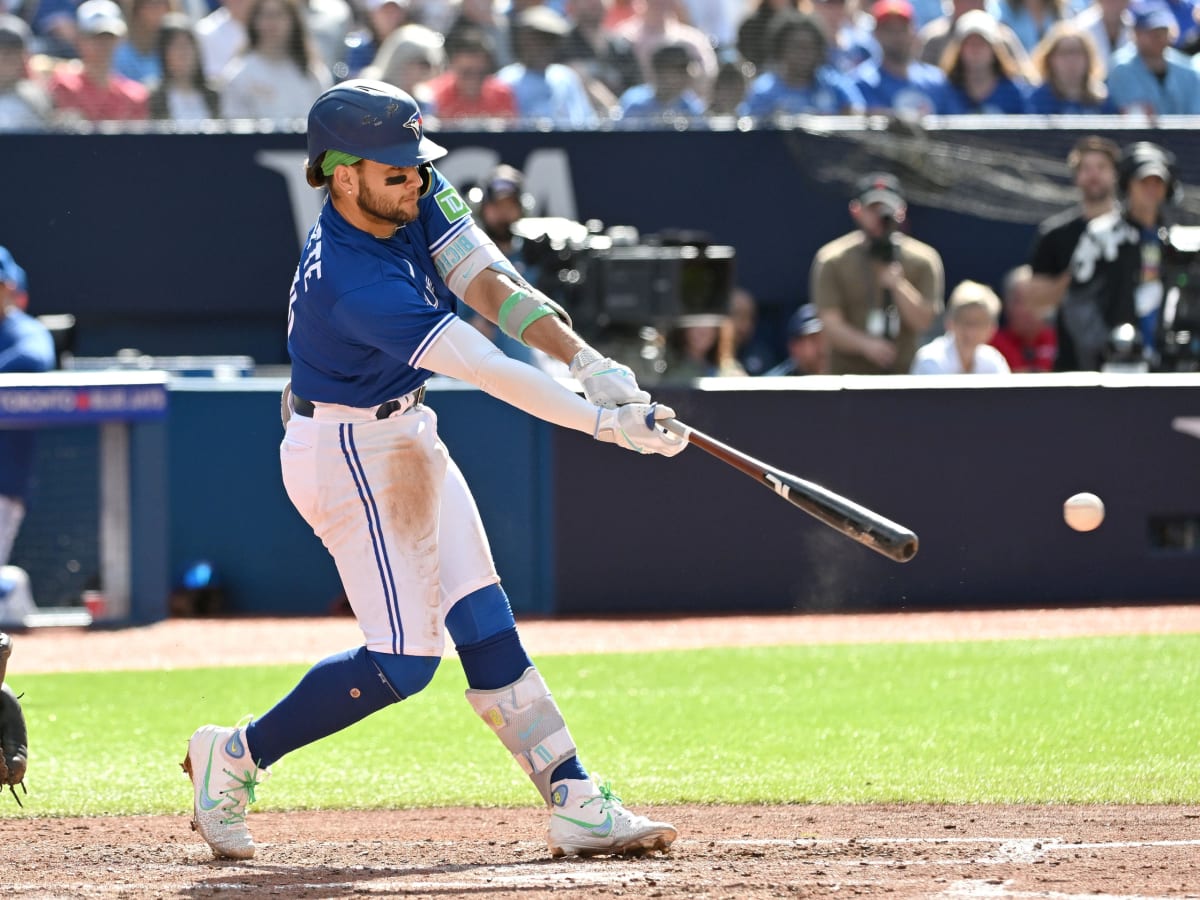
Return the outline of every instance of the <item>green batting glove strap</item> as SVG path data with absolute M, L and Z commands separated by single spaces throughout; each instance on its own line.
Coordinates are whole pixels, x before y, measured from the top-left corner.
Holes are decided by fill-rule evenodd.
M 544 317 L 553 315 L 559 317 L 570 327 L 571 320 L 562 307 L 545 297 L 540 298 L 523 291 L 516 291 L 509 295 L 501 305 L 498 315 L 498 325 L 505 334 L 525 344 L 523 334 L 533 323 Z

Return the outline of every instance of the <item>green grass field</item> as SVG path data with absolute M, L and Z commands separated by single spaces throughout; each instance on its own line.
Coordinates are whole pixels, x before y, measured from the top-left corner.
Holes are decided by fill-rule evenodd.
M 615 790 L 635 805 L 681 802 L 722 803 L 962 802 L 1197 803 L 1200 799 L 1200 718 L 1195 714 L 1200 681 L 1200 635 L 1030 641 L 789 647 L 550 657 L 539 660 L 590 770 L 612 779 Z M 248 712 L 262 713 L 297 681 L 304 667 L 276 667 L 21 676 L 17 670 L 8 679 L 24 696 L 32 750 L 24 812 L 7 798 L 0 815 L 55 815 L 181 813 L 190 809 L 190 784 L 179 767 L 189 734 L 201 723 L 232 724 Z M 259 793 L 258 809 L 534 805 L 537 794 L 463 698 L 465 683 L 457 661 L 449 661 L 424 693 L 281 761 Z

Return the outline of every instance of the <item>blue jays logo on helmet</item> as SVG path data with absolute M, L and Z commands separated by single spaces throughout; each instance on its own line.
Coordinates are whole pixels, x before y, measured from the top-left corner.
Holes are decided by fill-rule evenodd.
M 444 156 L 448 152 L 423 134 L 421 111 L 415 100 L 403 90 L 384 82 L 358 79 L 340 83 L 322 93 L 311 107 L 308 118 L 308 161 L 311 166 L 324 151 L 336 150 L 389 165 L 402 167 L 419 166 Z
M 411 129 L 417 140 L 421 140 L 423 119 L 419 111 L 416 111 L 405 123 L 405 127 Z

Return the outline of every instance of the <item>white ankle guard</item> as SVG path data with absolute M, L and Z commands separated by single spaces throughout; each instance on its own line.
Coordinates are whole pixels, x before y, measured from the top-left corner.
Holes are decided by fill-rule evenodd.
M 556 766 L 576 753 L 576 748 L 558 708 L 544 681 L 535 668 L 529 667 L 514 684 L 494 690 L 466 690 L 466 698 L 473 708 L 497 735 L 538 789 L 547 805 L 551 802 L 550 778 Z

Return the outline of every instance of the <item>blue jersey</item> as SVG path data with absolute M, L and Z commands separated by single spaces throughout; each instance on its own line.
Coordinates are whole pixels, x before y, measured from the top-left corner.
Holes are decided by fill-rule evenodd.
M 845 76 L 831 67 L 823 66 L 815 71 L 812 84 L 800 87 L 786 83 L 773 71 L 759 76 L 752 82 L 745 100 L 739 110 L 740 114 L 762 117 L 774 114 L 819 114 L 862 113 L 866 105 L 856 86 Z
M 1109 98 L 1097 103 L 1084 103 L 1064 99 L 1058 96 L 1049 84 L 1043 84 L 1031 92 L 1028 98 L 1029 112 L 1033 114 L 1052 115 L 1079 115 L 1114 114 L 1119 111 Z
M 459 194 L 434 168 L 431 183 L 418 202 L 419 217 L 387 238 L 377 238 L 349 224 L 328 200 L 304 247 L 290 294 L 288 347 L 292 362 L 292 390 L 306 400 L 366 408 L 403 396 L 424 384 L 432 373 L 420 367 L 420 358 L 439 334 L 455 320 L 458 300 L 439 273 L 446 273 L 484 239 Z
M 926 63 L 914 62 L 909 64 L 905 79 L 898 78 L 874 61 L 867 61 L 852 72 L 855 84 L 865 100 L 868 111 L 886 111 L 924 116 L 943 112 L 947 82 L 942 70 Z
M 990 95 L 980 101 L 973 100 L 961 88 L 948 83 L 940 113 L 950 115 L 981 114 L 995 115 L 1004 114 L 1022 114 L 1028 112 L 1027 94 L 1024 84 L 1019 84 L 1005 77 L 1001 77 Z

